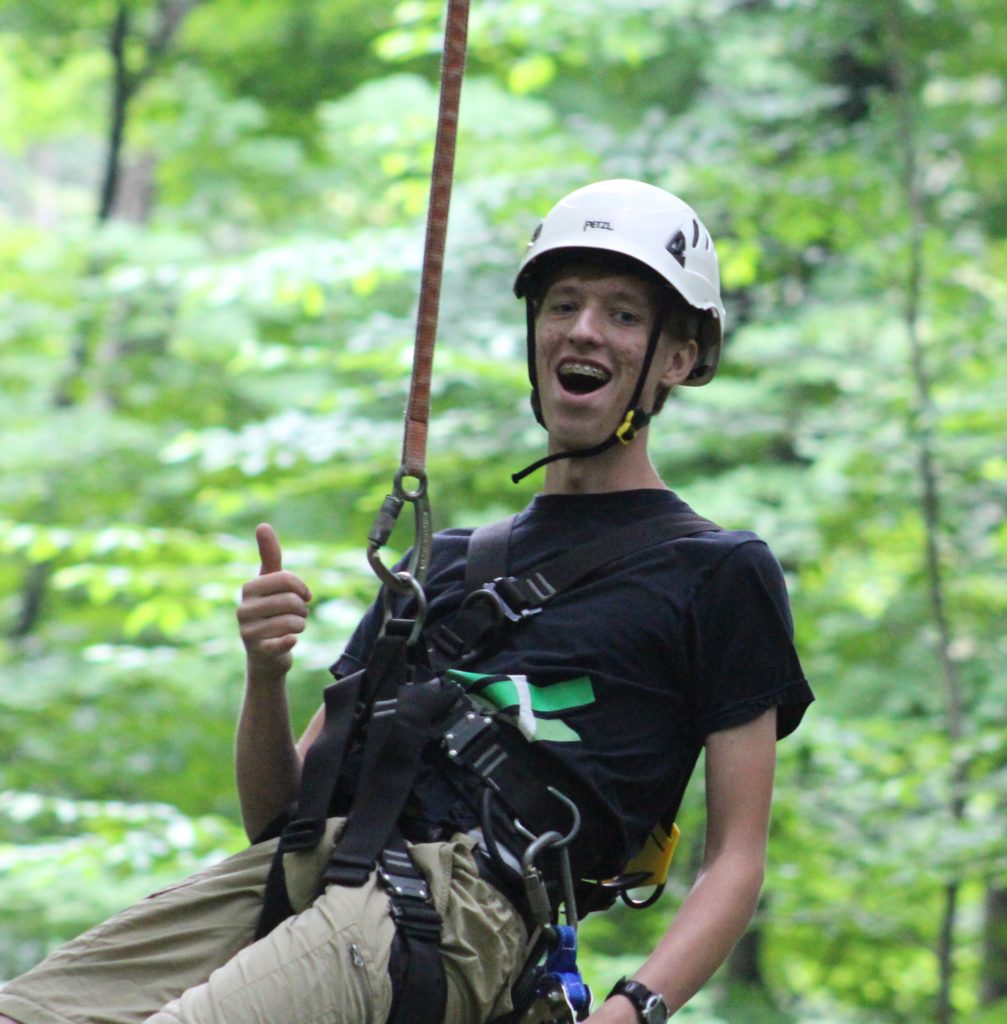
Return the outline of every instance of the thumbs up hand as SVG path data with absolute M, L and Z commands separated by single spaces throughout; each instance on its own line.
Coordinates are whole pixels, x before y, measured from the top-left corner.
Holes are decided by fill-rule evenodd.
M 293 664 L 292 652 L 300 633 L 304 631 L 308 614 L 308 605 L 312 598 L 310 590 L 298 576 L 282 569 L 282 550 L 275 532 L 269 524 L 262 524 L 255 530 L 261 565 L 259 575 L 244 585 L 237 613 L 239 630 L 246 652 L 250 680 L 280 683 Z

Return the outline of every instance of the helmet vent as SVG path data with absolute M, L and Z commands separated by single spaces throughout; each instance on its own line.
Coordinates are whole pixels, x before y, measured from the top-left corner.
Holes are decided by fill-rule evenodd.
M 538 240 L 541 235 L 545 223 L 540 221 L 533 232 L 529 242 L 529 246 L 534 245 Z
M 695 248 L 698 244 L 700 233 L 700 228 L 698 223 L 694 218 L 693 222 L 693 234 L 692 247 Z
M 684 233 L 679 229 L 667 244 L 666 249 L 675 259 L 681 266 L 685 267 L 685 260 L 684 253 L 687 245 Z

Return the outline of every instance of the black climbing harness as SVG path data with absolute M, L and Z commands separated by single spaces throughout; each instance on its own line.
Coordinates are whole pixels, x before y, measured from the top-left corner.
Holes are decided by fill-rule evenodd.
M 267 885 L 259 938 L 291 913 L 284 877 L 284 855 L 317 848 L 330 816 L 346 817 L 319 881 L 319 893 L 328 885 L 362 886 L 375 870 L 387 890 L 398 934 L 393 952 L 396 999 L 390 1020 L 397 1024 L 439 1022 L 445 989 L 439 949 L 440 920 L 431 902 L 429 886 L 408 855 L 408 801 L 423 758 L 446 778 L 479 818 L 482 844 L 476 857 L 483 874 L 516 905 L 530 930 L 529 960 L 514 994 L 515 1007 L 535 1021 L 581 1019 L 591 999 L 579 989 L 573 960 L 579 909 L 602 907 L 650 878 L 631 869 L 611 879 L 607 870 L 620 856 L 613 845 L 621 827 L 604 806 L 559 764 L 524 739 L 505 714 L 476 705 L 449 673 L 489 652 L 530 616 L 546 613 L 549 602 L 617 558 L 669 540 L 717 529 L 716 525 L 691 513 L 671 513 L 614 529 L 519 576 L 506 575 L 508 541 L 514 517 L 475 531 L 470 540 L 466 577 L 468 595 L 451 619 L 418 631 L 415 618 L 387 617 L 365 668 L 333 683 L 325 690 L 325 723 L 304 762 L 300 794 L 282 831 Z M 354 776 L 341 792 L 354 753 Z M 557 923 L 561 905 L 566 924 Z

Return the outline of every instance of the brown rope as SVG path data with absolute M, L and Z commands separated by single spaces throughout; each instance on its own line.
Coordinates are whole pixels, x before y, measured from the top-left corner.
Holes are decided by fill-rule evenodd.
M 432 367 L 453 174 L 459 103 L 465 63 L 469 0 L 448 0 L 443 55 L 439 113 L 435 146 L 411 384 L 405 419 L 402 469 L 407 476 L 424 478 L 429 417 Z

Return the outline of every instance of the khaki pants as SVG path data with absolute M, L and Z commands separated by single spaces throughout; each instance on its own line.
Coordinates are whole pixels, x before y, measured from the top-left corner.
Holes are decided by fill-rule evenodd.
M 257 943 L 249 944 L 258 919 L 266 874 L 277 842 L 261 843 L 146 899 L 71 942 L 0 991 L 0 1012 L 26 1024 L 277 1024 L 385 1024 L 393 996 L 387 970 L 394 929 L 385 892 L 373 875 L 362 888 L 329 887 L 321 897 L 305 903 L 326 852 L 293 855 L 287 862 L 292 903 L 305 908 Z M 430 882 L 435 905 L 444 920 L 442 950 L 447 982 L 446 1024 L 478 1024 L 510 1008 L 509 988 L 525 954 L 526 929 L 510 903 L 478 875 L 468 837 L 456 836 L 452 842 L 413 845 L 414 861 Z

